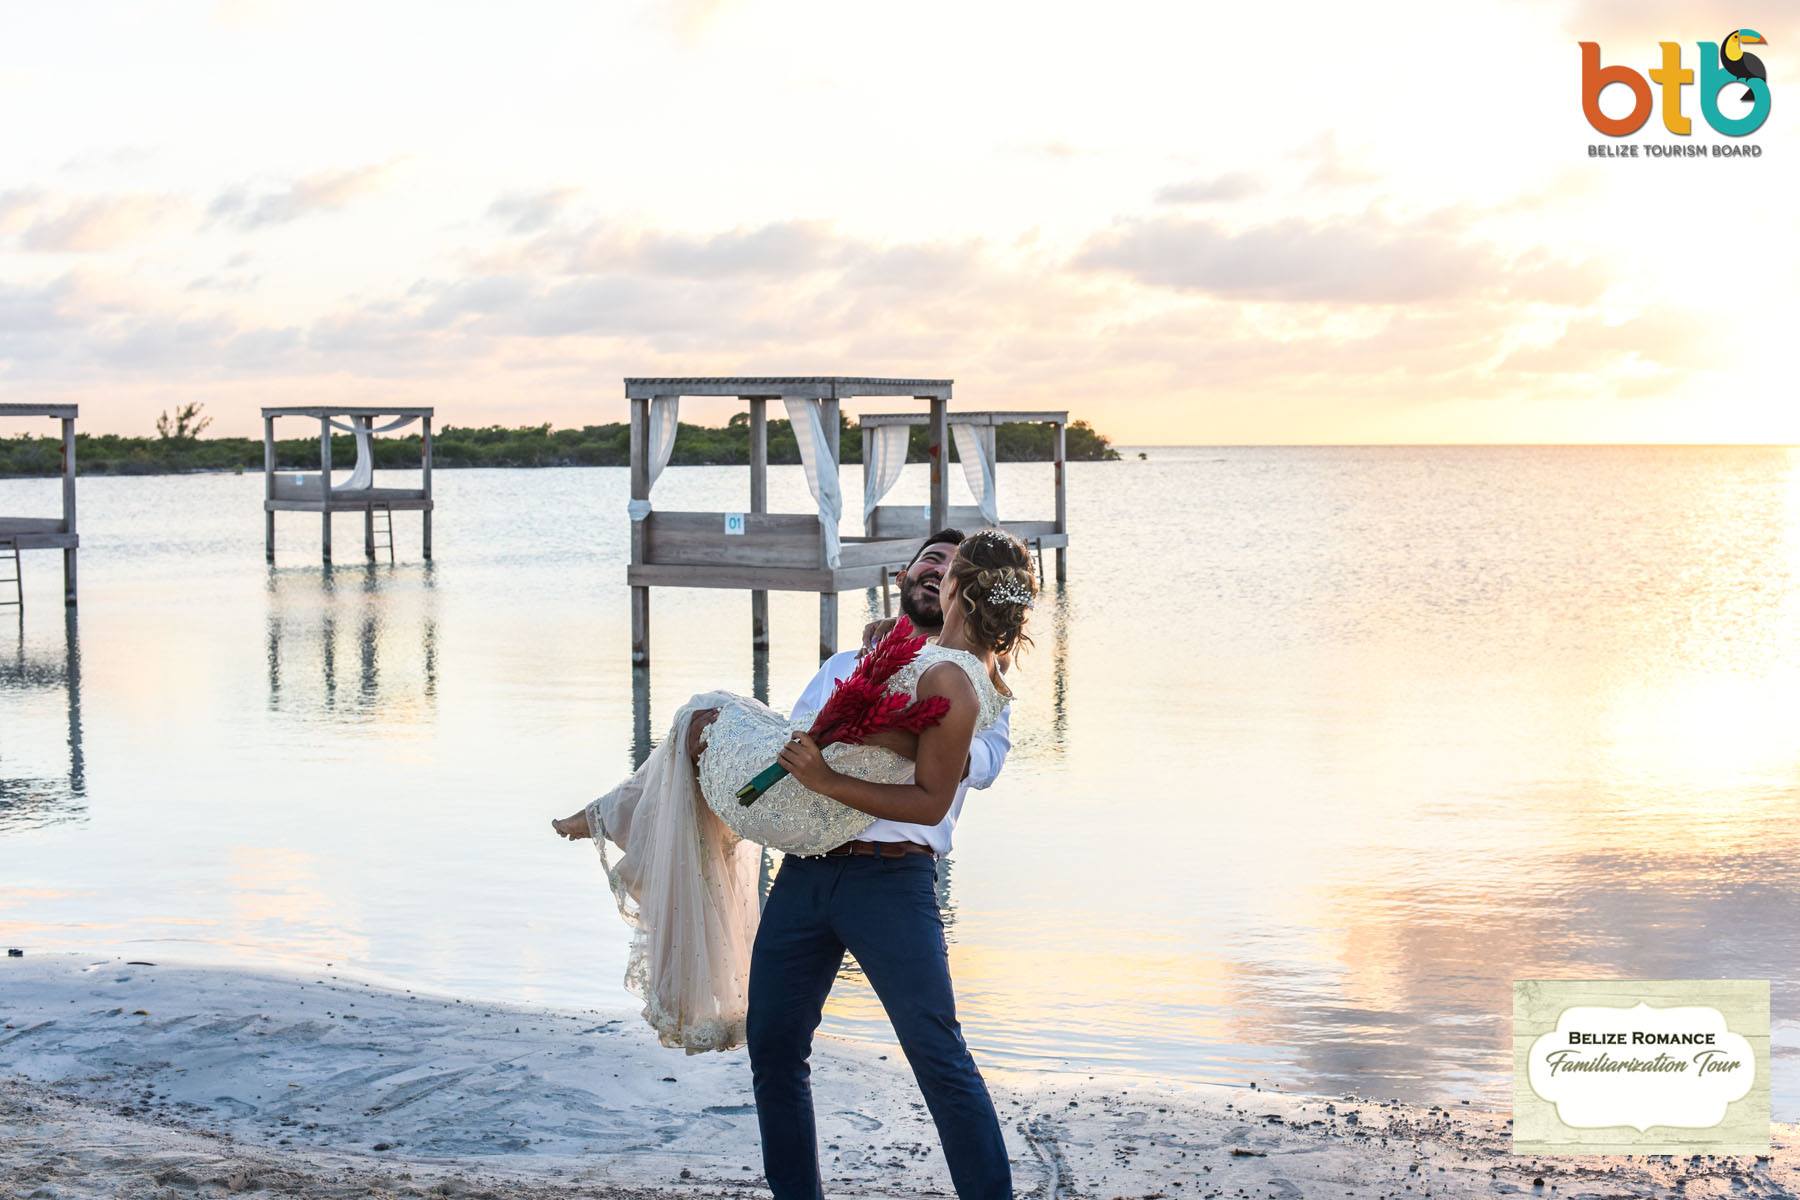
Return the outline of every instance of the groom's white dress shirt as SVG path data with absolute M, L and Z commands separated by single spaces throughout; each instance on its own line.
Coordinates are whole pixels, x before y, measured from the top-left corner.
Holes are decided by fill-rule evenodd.
M 952 833 L 969 788 L 986 789 L 1000 773 L 1010 748 L 1010 705 L 1002 710 L 992 725 L 974 735 L 970 745 L 968 770 L 944 819 L 932 826 L 877 819 L 861 837 L 869 841 L 915 842 L 929 847 L 939 857 L 950 852 Z M 827 659 L 809 683 L 791 712 L 792 720 L 806 726 L 824 705 L 836 683 L 854 671 L 858 655 L 856 651 L 842 651 Z

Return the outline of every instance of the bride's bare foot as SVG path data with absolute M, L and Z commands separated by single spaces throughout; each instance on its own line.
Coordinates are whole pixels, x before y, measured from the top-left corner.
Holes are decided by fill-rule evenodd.
M 568 817 L 552 821 L 553 830 L 560 836 L 572 841 L 587 839 L 593 837 L 585 808 Z

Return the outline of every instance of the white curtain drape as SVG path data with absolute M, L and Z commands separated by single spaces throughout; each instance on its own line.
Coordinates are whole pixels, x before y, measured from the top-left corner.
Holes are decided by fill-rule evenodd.
M 649 411 L 647 435 L 648 449 L 646 490 L 651 489 L 670 459 L 678 428 L 679 396 L 658 396 L 651 399 Z M 652 508 L 648 499 L 628 501 L 628 513 L 633 521 L 645 520 Z
M 789 397 L 784 401 L 796 438 L 809 488 L 816 502 L 824 542 L 826 565 L 835 568 L 841 565 L 840 539 L 838 525 L 842 512 L 842 497 L 831 440 L 837 436 L 837 430 L 825 431 L 823 416 L 823 405 L 812 399 Z
M 866 428 L 869 438 L 868 457 L 864 464 L 865 499 L 864 520 L 866 525 L 876 507 L 898 480 L 906 463 L 911 427 L 904 425 L 878 425 Z
M 371 439 L 372 434 L 387 432 L 400 428 L 417 420 L 417 416 L 399 416 L 379 427 L 372 427 L 372 418 L 368 416 L 355 416 L 346 421 L 332 417 L 329 422 L 332 429 L 355 436 L 357 459 L 349 475 L 343 482 L 333 484 L 333 490 L 364 490 L 372 487 L 374 466 Z
M 970 423 L 951 423 L 951 429 L 957 452 L 968 486 L 985 521 L 990 525 L 998 525 L 997 490 L 994 465 L 990 457 L 981 429 Z

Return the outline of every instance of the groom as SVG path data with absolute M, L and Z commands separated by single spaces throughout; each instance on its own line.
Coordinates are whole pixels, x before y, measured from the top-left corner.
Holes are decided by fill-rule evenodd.
M 959 1029 L 936 895 L 934 858 L 946 854 L 968 787 L 985 788 L 995 780 L 1011 745 L 1006 711 L 972 741 L 964 777 L 946 817 L 933 827 L 876 820 L 858 840 L 814 857 L 786 856 L 764 907 L 752 954 L 748 992 L 747 1038 L 767 1181 L 776 1200 L 817 1200 L 823 1196 L 808 1065 L 813 1032 L 846 950 L 854 955 L 888 1014 L 936 1125 L 958 1197 L 1012 1197 L 1008 1157 L 994 1107 Z M 921 632 L 936 635 L 944 622 L 937 591 L 963 534 L 950 528 L 931 535 L 898 578 L 901 610 Z M 823 706 L 836 681 L 853 671 L 858 654 L 846 650 L 825 661 L 792 712 L 795 720 L 809 720 Z M 910 757 L 916 753 L 917 735 L 893 734 L 870 739 Z

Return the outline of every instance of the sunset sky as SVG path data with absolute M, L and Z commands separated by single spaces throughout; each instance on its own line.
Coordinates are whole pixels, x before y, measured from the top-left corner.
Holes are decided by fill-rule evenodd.
M 623 375 L 852 374 L 952 376 L 962 407 L 1067 407 L 1122 443 L 1800 441 L 1793 349 L 1800 296 L 1800 222 L 1795 221 L 1799 31 L 1775 6 L 1700 2 L 1206 5 L 756 3 L 237 3 L 8 5 L 0 53 L 0 103 L 8 117 L 0 185 L 0 401 L 79 401 L 86 432 L 148 433 L 160 409 L 198 399 L 223 433 L 252 434 L 266 402 L 435 403 L 440 424 L 584 424 L 621 419 Z M 1589 160 L 1576 41 L 1599 41 L 1604 61 L 1647 71 L 1668 39 L 1698 73 L 1696 46 L 1742 26 L 1760 30 L 1774 101 L 1758 159 Z M 683 419 L 721 422 L 736 405 L 688 401 Z M 1687 88 L 1695 142 L 1726 141 L 1707 128 Z M 1637 142 L 1669 143 L 1659 107 Z

